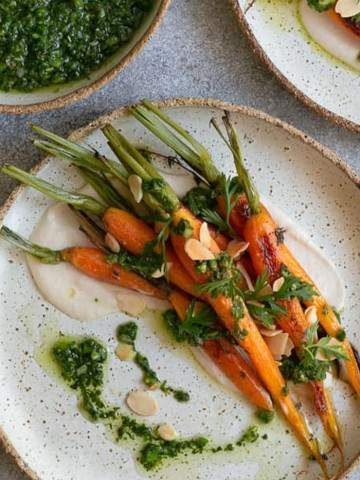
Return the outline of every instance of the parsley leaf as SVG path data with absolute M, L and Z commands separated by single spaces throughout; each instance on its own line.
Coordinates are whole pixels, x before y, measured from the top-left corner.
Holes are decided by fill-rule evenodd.
M 164 312 L 163 317 L 168 328 L 178 342 L 185 342 L 193 346 L 197 346 L 205 342 L 203 341 L 217 339 L 223 337 L 228 337 L 228 332 L 218 324 L 217 316 L 210 306 L 205 304 L 200 307 L 202 308 L 196 308 L 196 301 L 192 301 L 187 311 L 184 321 L 180 320 L 175 310 L 171 309 Z

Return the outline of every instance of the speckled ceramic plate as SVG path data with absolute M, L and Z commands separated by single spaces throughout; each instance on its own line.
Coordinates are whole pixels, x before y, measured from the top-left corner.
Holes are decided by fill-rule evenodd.
M 340 125 L 355 131 L 360 132 L 360 73 L 341 63 L 312 41 L 299 20 L 299 0 L 286 1 L 272 0 L 230 0 L 240 24 L 250 41 L 254 50 L 261 59 L 287 88 L 292 93 L 306 104 Z
M 317 467 L 306 455 L 279 415 L 270 425 L 259 425 L 261 439 L 256 443 L 233 452 L 204 457 L 179 459 L 150 476 L 137 467 L 131 450 L 112 443 L 101 425 L 89 423 L 77 411 L 75 398 L 42 369 L 35 359 L 36 353 L 44 338 L 60 330 L 65 333 L 94 335 L 102 340 L 112 353 L 115 347 L 114 332 L 116 327 L 126 316 L 120 313 L 88 323 L 81 323 L 65 316 L 41 298 L 32 281 L 22 255 L 5 244 L 0 243 L 0 434 L 8 450 L 32 478 L 46 480 L 117 480 L 138 480 L 142 478 L 194 480 L 259 480 L 290 479 L 313 480 L 319 478 Z M 176 100 L 161 104 L 175 119 L 180 121 L 208 147 L 221 167 L 227 172 L 233 171 L 232 161 L 214 130 L 208 127 L 211 116 L 220 117 L 223 107 L 231 110 L 242 140 L 245 155 L 260 190 L 292 216 L 335 263 L 345 282 L 347 294 L 344 322 L 351 339 L 359 347 L 358 328 L 360 266 L 358 261 L 360 221 L 358 179 L 335 155 L 290 126 L 259 112 L 214 101 Z M 138 346 L 148 357 L 162 378 L 172 379 L 190 392 L 191 400 L 189 404 L 176 404 L 173 399 L 154 392 L 162 408 L 154 422 L 171 421 L 182 436 L 207 434 L 217 442 L 225 442 L 235 439 L 250 424 L 256 422 L 253 410 L 242 397 L 231 393 L 212 381 L 198 366 L 186 350 L 172 343 L 157 316 L 148 314 L 139 320 L 141 326 Z M 20 188 L 10 198 L 2 210 L 0 221 L 27 236 L 49 203 L 44 197 L 32 190 Z M 99 127 L 109 120 L 131 138 L 156 150 L 163 151 L 163 147 L 122 109 L 73 134 L 72 138 L 85 140 L 102 152 L 109 153 Z M 348 388 L 344 385 L 334 391 L 335 404 L 341 413 L 347 465 L 359 454 L 360 427 L 359 406 Z M 139 380 L 139 374 L 132 364 L 122 364 L 111 353 L 109 374 L 104 395 L 112 402 L 122 406 L 126 394 Z M 34 169 L 42 177 L 67 187 L 78 187 L 80 182 L 73 169 L 54 159 L 47 159 Z M 334 469 L 339 460 L 330 453 L 328 464 Z
M 43 88 L 28 93 L 20 92 L 6 92 L 0 91 L 0 113 L 15 113 L 19 114 L 38 111 L 48 110 L 62 107 L 67 104 L 75 102 L 89 95 L 102 87 L 113 78 L 134 59 L 137 54 L 141 51 L 145 44 L 151 37 L 160 23 L 169 5 L 171 0 L 155 0 L 153 7 L 130 41 L 120 49 L 97 70 L 91 73 L 88 78 L 58 86 Z

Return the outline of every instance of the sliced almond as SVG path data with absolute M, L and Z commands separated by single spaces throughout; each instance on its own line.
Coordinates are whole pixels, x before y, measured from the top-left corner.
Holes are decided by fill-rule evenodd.
M 110 233 L 106 233 L 105 238 L 105 244 L 111 251 L 115 253 L 119 253 L 120 251 L 120 245 L 119 243 L 114 236 Z
M 203 222 L 201 225 L 199 233 L 199 239 L 202 244 L 209 249 L 211 248 L 212 244 L 212 237 L 211 237 L 207 222 Z
M 131 361 L 135 358 L 136 353 L 131 345 L 124 343 L 119 343 L 115 351 L 116 356 L 122 361 Z
M 152 416 L 157 414 L 159 410 L 158 404 L 155 398 L 151 396 L 148 392 L 141 390 L 135 390 L 137 391 L 130 392 L 127 397 L 127 405 L 132 411 L 138 415 L 145 416 Z
M 294 346 L 287 333 L 281 332 L 276 335 L 271 337 L 265 337 L 265 341 L 267 344 L 275 360 L 280 361 L 283 355 L 289 356 Z
M 150 276 L 155 279 L 163 277 L 165 273 L 165 264 L 163 264 L 160 269 L 158 269 Z
M 273 329 L 261 328 L 260 331 L 261 334 L 266 337 L 272 337 L 284 332 L 280 329 Z
M 117 294 L 117 304 L 119 309 L 131 315 L 136 316 L 141 314 L 145 310 L 146 306 L 145 300 L 138 294 L 128 291 Z
M 309 325 L 310 325 L 314 324 L 317 320 L 317 310 L 315 306 L 311 306 L 307 308 L 304 313 L 305 315 L 305 317 Z
M 285 281 L 284 277 L 281 276 L 273 282 L 273 286 L 272 289 L 274 292 L 278 292 L 281 288 L 283 285 Z
M 242 275 L 247 285 L 249 290 L 254 291 L 254 287 L 250 277 L 245 267 L 242 265 L 241 261 L 240 261 L 235 264 Z
M 335 10 L 340 16 L 344 18 L 348 18 L 356 15 L 360 13 L 360 2 L 357 0 L 338 0 L 335 6 Z
M 143 197 L 142 180 L 140 176 L 133 174 L 128 177 L 128 185 L 136 203 L 140 203 Z
M 240 255 L 246 251 L 249 245 L 249 243 L 238 239 L 235 239 L 230 241 L 228 245 L 226 250 L 229 255 L 233 258 L 235 259 L 239 257 Z
M 186 241 L 185 246 L 185 251 L 190 258 L 195 261 L 200 261 L 213 260 L 215 257 L 213 253 L 204 245 L 198 240 L 193 238 L 191 238 Z
M 157 431 L 159 435 L 163 440 L 168 441 L 172 441 L 176 439 L 178 435 L 174 427 L 170 424 L 164 424 L 160 426 L 159 427 Z
M 260 302 L 256 300 L 250 300 L 245 303 L 261 308 L 264 308 L 264 305 Z

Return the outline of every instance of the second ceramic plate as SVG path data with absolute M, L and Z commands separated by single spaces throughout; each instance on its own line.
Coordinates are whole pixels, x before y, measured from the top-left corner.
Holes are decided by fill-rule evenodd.
M 295 0 L 282 2 L 277 0 L 230 0 L 241 25 L 251 42 L 255 51 L 271 70 L 289 90 L 306 104 L 334 121 L 338 124 L 355 131 L 360 131 L 360 73 L 343 64 L 335 59 L 311 40 L 299 19 L 299 1 Z

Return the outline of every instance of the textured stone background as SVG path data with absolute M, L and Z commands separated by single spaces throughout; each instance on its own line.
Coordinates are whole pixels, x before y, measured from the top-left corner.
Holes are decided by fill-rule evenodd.
M 88 123 L 100 115 L 143 98 L 158 99 L 173 97 L 212 97 L 261 109 L 294 125 L 335 151 L 360 173 L 359 136 L 337 127 L 309 110 L 285 91 L 254 55 L 242 34 L 226 0 L 173 0 L 173 4 L 158 31 L 135 61 L 113 81 L 99 92 L 78 104 L 57 111 L 21 116 L 0 115 L 0 163 L 10 162 L 28 169 L 40 158 L 28 141 L 29 134 L 28 123 L 32 121 L 61 134 L 65 134 Z M 26 478 L 0 448 L 0 480 L 22 480 Z M 12 182 L 5 178 L 0 178 L 0 203 L 4 201 L 13 186 Z M 360 480 L 360 474 L 352 477 Z

